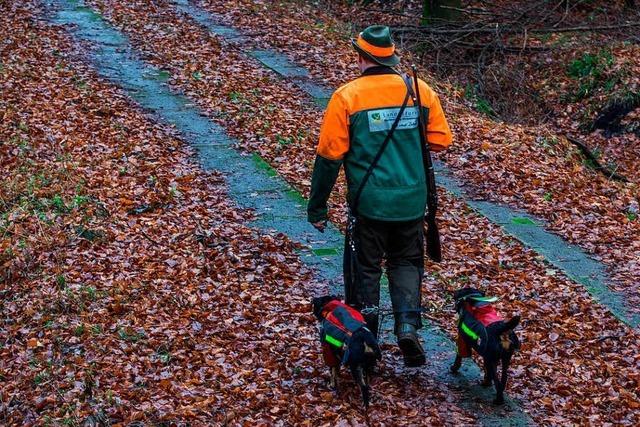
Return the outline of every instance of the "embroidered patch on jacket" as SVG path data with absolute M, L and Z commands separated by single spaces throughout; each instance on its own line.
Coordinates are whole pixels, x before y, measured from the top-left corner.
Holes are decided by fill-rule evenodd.
M 378 132 L 390 130 L 399 113 L 400 108 L 387 108 L 368 111 L 367 114 L 370 132 Z M 407 107 L 403 113 L 396 130 L 412 129 L 417 128 L 418 120 L 418 109 L 415 107 Z

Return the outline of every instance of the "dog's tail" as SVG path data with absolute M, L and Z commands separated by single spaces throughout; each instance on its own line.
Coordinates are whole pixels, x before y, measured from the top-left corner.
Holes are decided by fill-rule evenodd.
M 354 379 L 357 383 L 361 391 L 362 398 L 365 409 L 368 409 L 370 401 L 370 388 L 366 374 L 362 365 L 359 364 L 351 368 L 351 371 Z

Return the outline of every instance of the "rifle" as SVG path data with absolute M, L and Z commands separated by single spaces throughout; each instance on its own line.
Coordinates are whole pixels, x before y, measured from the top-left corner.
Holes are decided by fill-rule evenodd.
M 413 79 L 415 87 L 413 103 L 418 107 L 418 124 L 421 142 L 421 146 L 427 189 L 427 211 L 425 215 L 425 231 L 427 246 L 427 255 L 435 262 L 441 262 L 442 258 L 440 236 L 436 221 L 437 203 L 437 192 L 433 165 L 426 133 L 426 125 L 429 120 L 425 120 L 421 102 L 416 66 L 412 66 Z

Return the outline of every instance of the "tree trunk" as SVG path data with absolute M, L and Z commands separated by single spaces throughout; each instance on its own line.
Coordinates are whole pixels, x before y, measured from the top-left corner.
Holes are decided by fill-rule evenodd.
M 439 20 L 446 20 L 451 21 L 459 19 L 460 11 L 450 8 L 461 8 L 461 0 L 423 0 L 423 16 L 422 23 L 425 24 Z

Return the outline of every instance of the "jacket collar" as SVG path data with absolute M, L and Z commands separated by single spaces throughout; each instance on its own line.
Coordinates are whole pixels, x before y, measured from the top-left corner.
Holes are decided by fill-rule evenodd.
M 362 76 L 376 75 L 393 74 L 399 74 L 391 67 L 385 66 L 379 65 L 381 66 L 374 66 L 367 69 L 360 75 Z

